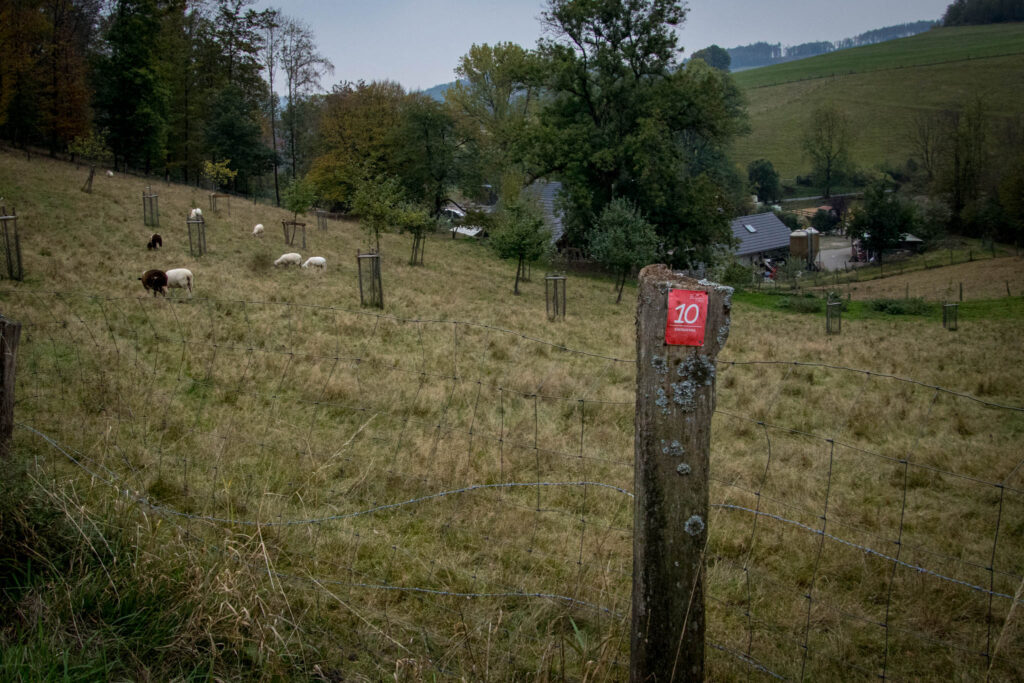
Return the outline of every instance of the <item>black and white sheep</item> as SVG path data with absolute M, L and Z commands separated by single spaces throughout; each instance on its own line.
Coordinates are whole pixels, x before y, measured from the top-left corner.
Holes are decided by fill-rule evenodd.
M 158 234 L 154 233 L 149 241 L 146 246 L 148 250 L 154 250 L 158 249 L 162 247 L 162 237 Z
M 143 284 L 145 290 L 153 292 L 154 297 L 159 293 L 166 295 L 168 286 L 168 276 L 163 270 L 152 269 L 144 272 L 139 279 Z

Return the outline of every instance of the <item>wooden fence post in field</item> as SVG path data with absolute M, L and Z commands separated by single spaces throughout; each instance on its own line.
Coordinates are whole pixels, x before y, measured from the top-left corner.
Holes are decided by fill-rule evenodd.
M 13 430 L 14 389 L 15 379 L 16 356 L 21 334 L 21 323 L 0 315 L 0 462 L 9 460 L 12 446 Z
M 704 671 L 704 554 L 707 540 L 708 474 L 711 422 L 715 404 L 715 359 L 729 335 L 732 288 L 679 275 L 663 265 L 651 265 L 640 271 L 637 316 L 637 385 L 635 419 L 634 544 L 630 681 L 703 681 Z

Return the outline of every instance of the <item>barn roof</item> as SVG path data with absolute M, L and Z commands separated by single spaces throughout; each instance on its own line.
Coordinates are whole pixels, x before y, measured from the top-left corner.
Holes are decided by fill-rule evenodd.
M 790 229 L 772 212 L 743 216 L 733 219 L 731 223 L 732 233 L 739 243 L 735 253 L 740 256 L 773 250 L 789 246 L 790 240 Z

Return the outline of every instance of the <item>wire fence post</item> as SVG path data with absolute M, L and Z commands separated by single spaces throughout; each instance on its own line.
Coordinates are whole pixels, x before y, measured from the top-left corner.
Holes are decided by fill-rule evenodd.
M 0 353 L 2 357 L 0 364 L 0 462 L 9 461 L 11 453 L 14 421 L 13 417 L 14 401 L 16 357 L 21 333 L 21 323 L 0 315 Z
M 715 407 L 715 359 L 729 334 L 732 288 L 683 276 L 662 265 L 651 265 L 640 271 L 637 316 L 637 376 L 635 422 L 634 539 L 630 681 L 698 681 L 704 679 L 704 551 L 707 543 L 708 467 L 712 415 Z

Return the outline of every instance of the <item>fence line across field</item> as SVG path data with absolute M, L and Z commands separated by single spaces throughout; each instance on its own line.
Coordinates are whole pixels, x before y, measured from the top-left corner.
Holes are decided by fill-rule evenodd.
M 104 482 L 125 502 L 190 529 L 250 527 L 287 534 L 274 541 L 286 549 L 296 534 L 355 534 L 355 548 L 374 548 L 373 534 L 344 526 L 373 517 L 393 553 L 380 549 L 380 564 L 335 563 L 313 551 L 288 550 L 297 571 L 266 568 L 273 580 L 303 581 L 320 593 L 328 588 L 418 594 L 420 599 L 542 600 L 622 618 L 629 562 L 620 539 L 631 532 L 617 499 L 631 506 L 632 463 L 623 444 L 602 444 L 603 420 L 625 420 L 634 402 L 601 398 L 610 380 L 623 392 L 626 377 L 611 371 L 636 361 L 573 348 L 497 327 L 463 321 L 406 319 L 374 312 L 300 303 L 194 299 L 177 306 L 166 300 L 11 290 L 2 292 L 7 313 L 25 321 L 18 410 L 37 410 L 38 418 L 18 424 L 62 454 L 39 463 L 41 480 L 57 487 L 77 476 Z M 1024 492 L 1014 481 L 1021 462 L 1002 462 L 996 478 L 971 469 L 951 470 L 919 457 L 939 416 L 969 405 L 1017 419 L 1024 410 L 914 379 L 835 365 L 797 361 L 719 359 L 715 364 L 722 377 L 745 368 L 742 377 L 775 367 L 760 408 L 718 407 L 719 430 L 730 430 L 729 422 L 748 425 L 745 447 L 764 471 L 739 480 L 727 473 L 710 479 L 715 492 L 703 554 L 707 601 L 728 619 L 710 622 L 706 646 L 748 671 L 776 677 L 807 677 L 819 657 L 890 681 L 915 674 L 895 655 L 909 640 L 999 665 L 996 673 L 1014 670 L 1016 648 L 999 650 L 998 625 L 1024 599 L 1011 588 L 1024 581 L 1008 560 Z M 901 454 L 888 453 L 839 437 L 851 419 L 841 414 L 821 427 L 790 421 L 784 388 L 802 380 L 800 368 L 864 377 L 843 396 L 852 407 L 869 391 L 894 383 L 924 389 Z M 329 496 L 309 481 L 238 483 L 229 491 L 242 505 L 267 515 L 222 515 L 225 478 L 257 474 L 266 458 L 300 456 L 299 468 L 335 461 L 359 470 L 368 448 L 376 449 L 374 469 L 393 477 L 398 486 L 390 499 L 371 488 Z M 907 510 L 920 504 L 913 472 L 927 472 L 942 484 L 928 495 L 948 505 L 971 490 L 952 488 L 961 484 L 984 487 L 994 506 L 960 533 L 974 542 L 959 557 L 926 535 L 907 535 Z M 897 596 L 911 589 L 914 575 L 977 603 L 978 619 L 937 635 L 908 619 Z M 418 509 L 440 511 L 440 518 L 481 555 L 472 566 L 438 565 L 427 581 L 415 579 L 423 548 L 414 548 L 405 525 L 428 518 Z M 840 456 L 848 463 L 876 462 L 888 468 L 879 510 L 894 514 L 892 525 L 866 526 L 853 509 L 831 506 L 851 484 L 832 470 Z M 827 560 L 841 547 L 865 557 L 864 576 L 876 580 L 885 600 L 860 615 L 843 608 L 821 585 L 832 573 Z M 453 463 L 474 463 L 473 441 L 481 445 L 497 482 L 470 469 L 453 476 L 403 469 L 414 457 L 467 442 Z M 332 416 L 360 413 L 380 422 L 360 437 L 362 419 L 345 424 L 345 433 L 361 439 L 349 454 L 312 442 L 281 450 L 282 440 L 306 441 L 330 410 Z M 851 629 L 869 629 L 865 659 L 838 658 L 819 641 L 821 609 Z M 233 432 L 240 417 L 205 425 L 202 411 L 230 395 L 268 411 L 259 430 Z M 366 321 L 365 329 L 349 330 L 345 354 L 330 336 L 307 343 L 297 331 L 299 311 L 309 311 L 326 330 L 340 330 L 339 316 Z M 532 514 L 532 530 L 563 534 L 567 542 L 541 545 L 496 535 L 499 518 Z M 790 442 L 808 443 L 807 487 L 816 493 L 804 500 L 779 488 L 780 475 L 793 467 Z M 805 584 L 767 562 L 764 553 L 787 536 L 798 533 Z M 494 367 L 516 369 L 530 348 L 552 348 L 532 387 L 513 387 Z M 358 387 L 405 382 L 386 395 L 324 396 L 333 378 L 352 377 Z M 489 553 L 504 544 L 521 558 L 531 585 L 518 586 Z M 538 442 L 539 414 L 561 419 L 544 425 L 545 440 L 575 421 L 577 447 Z M 110 388 L 95 395 L 93 412 L 58 420 L 66 401 L 77 402 L 93 384 Z M 187 508 L 143 488 L 162 470 L 165 488 L 185 485 Z M 766 604 L 773 598 L 801 615 L 799 624 L 778 624 Z M 558 586 L 539 567 L 579 566 L 579 574 Z M 549 375 L 577 374 L 567 393 L 542 391 Z M 717 527 L 748 530 L 736 549 L 711 536 Z M 604 577 L 597 602 L 581 596 L 584 574 Z M 508 358 L 492 358 L 486 351 L 495 337 L 514 342 Z M 613 643 L 628 642 L 627 628 L 620 622 L 606 626 Z M 184 418 L 171 434 L 159 423 L 169 409 Z M 198 445 L 211 449 L 206 463 L 189 451 Z M 552 492 L 547 506 L 530 499 L 543 489 Z M 258 458 L 250 464 L 232 460 L 246 449 Z M 616 560 L 589 555 L 594 542 Z M 711 565 L 737 573 L 736 586 Z M 711 466 L 720 470 L 724 454 L 712 451 Z M 288 327 L 288 334 L 265 336 L 268 320 L 272 330 Z M 506 472 L 497 463 L 506 456 L 516 465 Z M 778 647 L 766 649 L 765 634 L 774 634 Z M 490 510 L 495 520 L 479 519 L 477 508 Z M 395 359 L 377 350 L 404 349 Z M 490 420 L 475 424 L 478 406 Z M 310 386 L 289 386 L 308 376 Z

